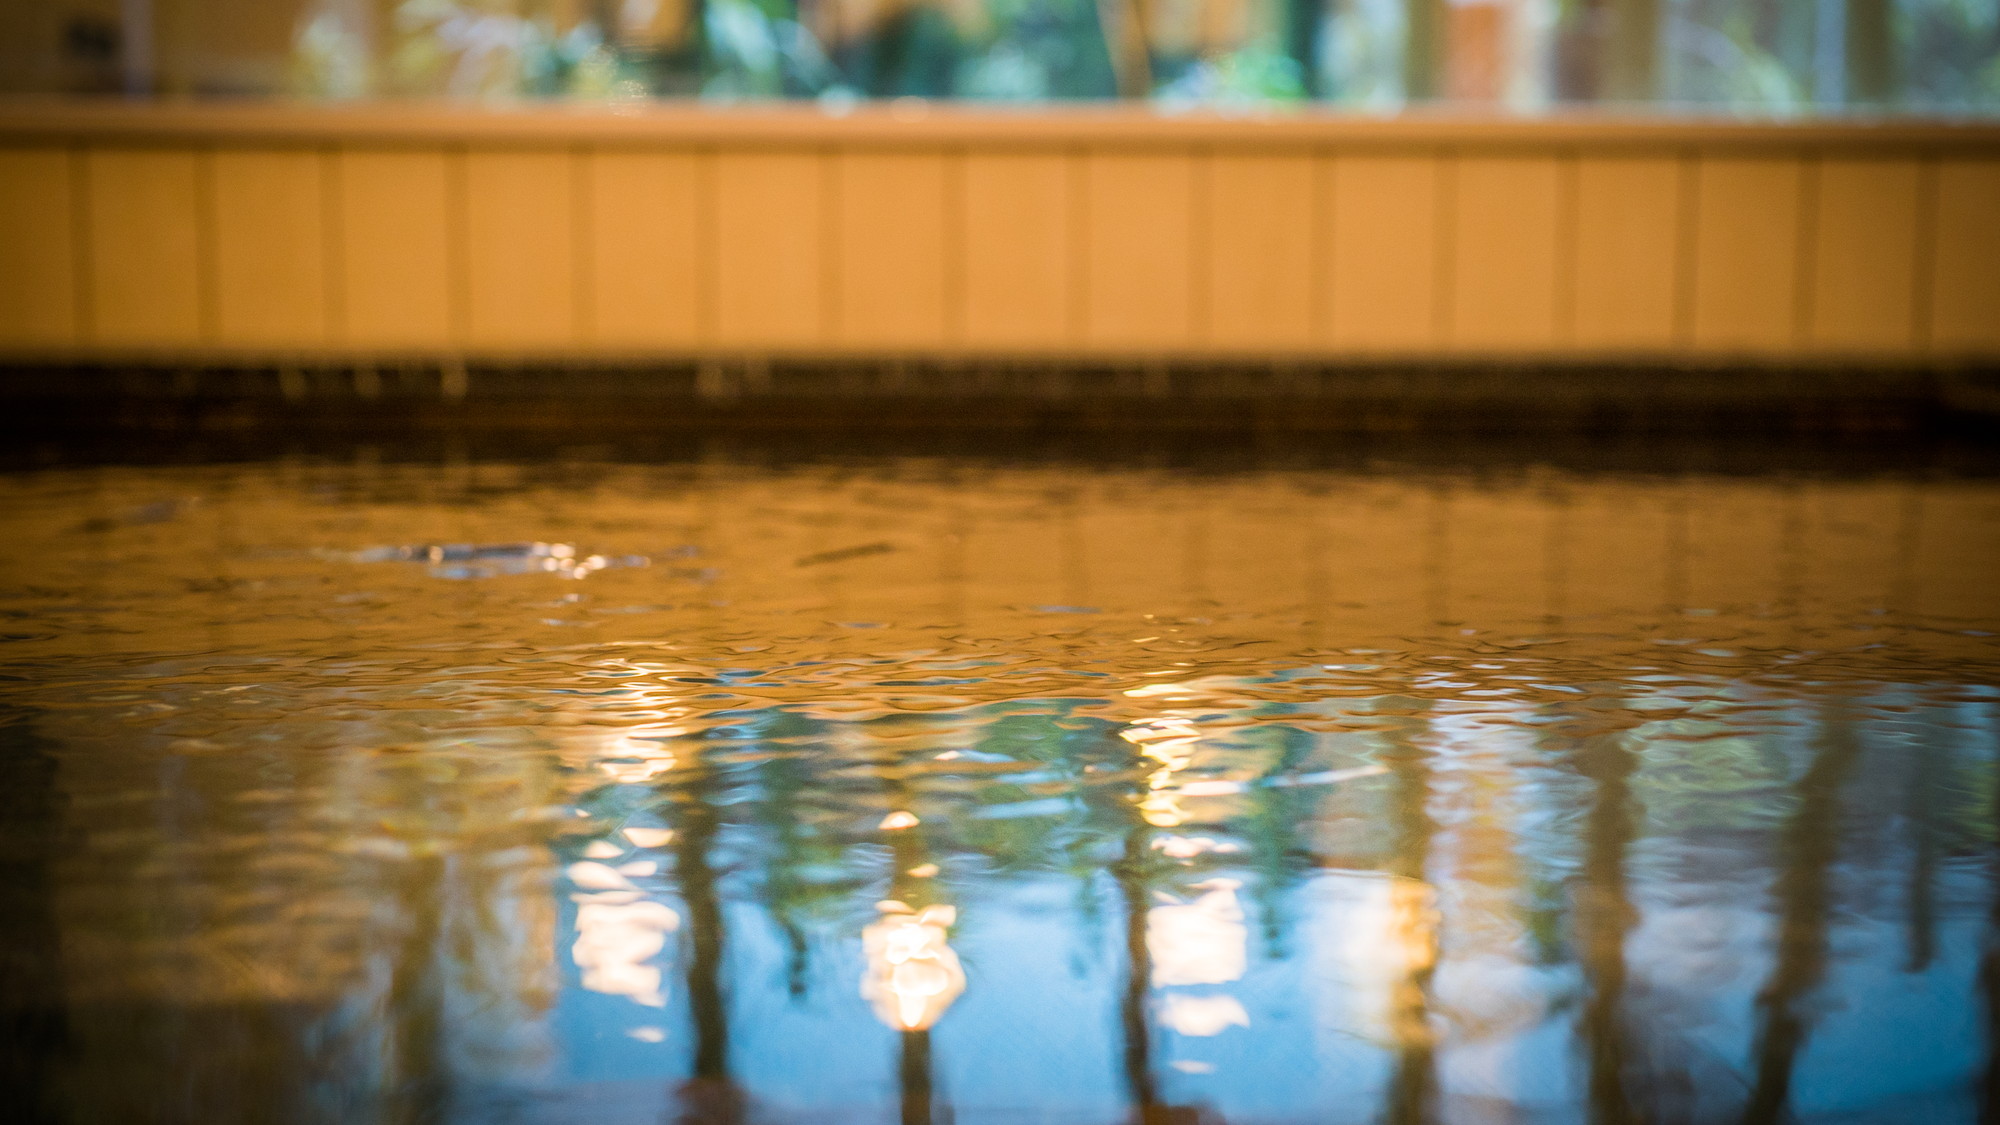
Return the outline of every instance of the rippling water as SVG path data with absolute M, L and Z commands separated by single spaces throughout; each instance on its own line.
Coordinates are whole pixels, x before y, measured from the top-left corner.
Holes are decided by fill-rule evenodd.
M 68 466 L 0 475 L 1 923 L 10 1096 L 52 1120 L 583 1122 L 1971 1122 L 1993 1096 L 1995 735 L 2000 726 L 2000 483 L 1982 477 L 1144 468 L 920 459 L 818 464 L 375 463 L 365 458 L 151 468 Z

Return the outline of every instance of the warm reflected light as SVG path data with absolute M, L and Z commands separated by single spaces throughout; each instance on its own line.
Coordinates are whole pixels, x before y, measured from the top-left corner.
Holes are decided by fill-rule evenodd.
M 672 769 L 676 761 L 675 755 L 663 746 L 660 740 L 681 733 L 678 729 L 649 728 L 644 730 L 624 732 L 609 741 L 600 752 L 597 767 L 613 781 L 622 784 L 640 784 L 651 780 Z
M 947 943 L 948 930 L 955 920 L 955 909 L 947 905 L 932 905 L 912 914 L 901 902 L 882 902 L 883 918 L 863 929 L 865 966 L 860 995 L 870 1002 L 879 1018 L 890 1027 L 906 1032 L 931 1027 L 964 990 L 965 977 L 957 955 Z
M 905 873 L 916 878 L 930 878 L 936 876 L 940 870 L 939 866 L 934 863 L 927 863 L 911 868 Z
M 1342 955 L 1351 968 L 1353 983 L 1347 992 L 1364 1024 L 1374 1024 L 1387 1041 L 1395 1043 L 1427 1042 L 1432 1033 L 1425 1016 L 1427 1006 L 1423 992 L 1422 975 L 1436 966 L 1439 916 L 1435 889 L 1423 881 L 1398 877 L 1381 881 L 1367 896 L 1358 900 L 1343 930 Z
M 1194 749 L 1199 744 L 1199 729 L 1188 719 L 1168 716 L 1136 722 L 1120 733 L 1121 738 L 1139 748 L 1140 753 L 1161 765 L 1148 779 L 1149 793 L 1140 801 L 1139 808 L 1143 820 L 1156 827 L 1169 828 L 1180 826 L 1186 817 L 1178 805 L 1179 787 L 1174 776 L 1191 763 Z
M 1161 1024 L 1180 1034 L 1193 1037 L 1212 1037 L 1233 1026 L 1248 1028 L 1251 1024 L 1247 1012 L 1235 997 L 1224 994 L 1201 996 L 1169 994 L 1161 1001 L 1158 1017 Z
M 1375 964 L 1382 969 L 1405 975 L 1416 973 L 1434 966 L 1437 952 L 1437 929 L 1438 915 L 1435 890 L 1428 884 L 1414 879 L 1396 878 L 1389 882 L 1380 920 L 1381 939 L 1376 946 Z
M 1242 850 L 1241 845 L 1233 842 L 1219 841 L 1209 837 L 1168 835 L 1156 838 L 1152 841 L 1151 847 L 1174 859 L 1191 859 L 1204 854 L 1233 854 Z
M 898 810 L 887 815 L 878 826 L 880 830 L 900 830 L 913 827 L 921 823 L 915 815 L 903 810 Z
M 624 850 L 616 845 L 604 840 L 592 841 L 583 851 L 583 855 L 590 859 L 601 859 L 616 858 L 624 854 Z
M 621 995 L 645 1006 L 664 1007 L 661 968 L 647 963 L 664 949 L 666 935 L 678 930 L 680 917 L 665 904 L 644 900 L 631 902 L 585 901 L 578 908 L 576 923 L 577 936 L 572 947 L 573 958 L 580 970 L 584 989 L 608 995 Z
M 1152 963 L 1152 984 L 1166 986 L 1227 983 L 1239 979 L 1247 968 L 1247 926 L 1235 890 L 1238 885 L 1234 880 L 1214 879 L 1200 885 L 1209 889 L 1192 903 L 1155 906 L 1148 913 L 1146 939 Z
M 664 846 L 674 839 L 674 830 L 662 828 L 640 827 L 625 827 L 621 833 L 634 845 L 643 848 L 652 848 Z
M 582 861 L 570 865 L 566 870 L 569 879 L 581 889 L 596 891 L 618 891 L 634 889 L 628 880 L 616 870 L 602 863 L 591 861 Z

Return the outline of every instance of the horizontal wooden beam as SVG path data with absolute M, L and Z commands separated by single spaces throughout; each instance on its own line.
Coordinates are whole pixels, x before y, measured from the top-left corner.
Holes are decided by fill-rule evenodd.
M 0 143 L 45 142 L 59 138 L 99 142 L 336 143 L 677 145 L 910 145 L 1049 146 L 1195 145 L 1231 148 L 1319 146 L 1498 148 L 1577 146 L 1596 148 L 1789 148 L 2000 152 L 2000 121 L 1889 117 L 1765 118 L 1648 115 L 1568 111 L 1533 116 L 1414 110 L 1383 116 L 1314 108 L 1247 112 L 1169 111 L 1142 105 L 1058 104 L 1016 108 L 905 100 L 842 108 L 809 103 L 715 104 L 665 101 L 633 103 L 464 105 L 433 102 L 297 103 L 145 103 L 121 101 L 0 99 Z

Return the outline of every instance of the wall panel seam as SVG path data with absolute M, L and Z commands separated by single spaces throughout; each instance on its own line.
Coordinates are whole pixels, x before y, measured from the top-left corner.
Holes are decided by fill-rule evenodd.
M 1457 240 L 1456 204 L 1459 164 L 1462 154 L 1457 150 L 1441 150 L 1433 154 L 1435 191 L 1433 223 L 1435 227 L 1433 301 L 1431 312 L 1431 347 L 1449 347 L 1454 338 L 1454 318 L 1451 314 L 1455 296 Z
M 1307 337 L 1310 347 L 1323 347 L 1331 332 L 1329 306 L 1332 297 L 1331 224 L 1329 210 L 1335 204 L 1328 198 L 1334 189 L 1331 154 L 1323 150 L 1308 150 L 1308 221 L 1305 236 L 1308 240 L 1308 308 Z
M 469 146 L 457 145 L 445 149 L 447 329 L 450 344 L 458 348 L 464 348 L 470 332 L 470 251 Z
M 1088 256 L 1090 214 L 1088 198 L 1090 188 L 1089 149 L 1079 148 L 1064 151 L 1064 180 L 1066 195 L 1062 219 L 1068 227 L 1068 259 L 1066 263 L 1069 285 L 1067 343 L 1073 347 L 1080 346 L 1087 336 L 1090 309 L 1088 291 L 1090 276 Z
M 942 252 L 939 303 L 943 317 L 941 328 L 943 344 L 954 351 L 965 339 L 967 278 L 966 232 L 969 219 L 966 206 L 966 155 L 962 148 L 945 148 L 941 154 L 944 197 L 941 234 Z
M 1556 157 L 1558 169 L 1556 211 L 1553 337 L 1556 347 L 1573 346 L 1576 339 L 1576 298 L 1578 263 L 1578 201 L 1579 157 L 1575 151 L 1558 150 Z
M 345 271 L 343 208 L 345 204 L 344 181 L 341 172 L 340 148 L 328 147 L 317 151 L 322 187 L 320 199 L 323 264 L 321 272 L 323 276 L 322 310 L 327 340 L 344 344 L 348 339 L 346 296 L 343 280 Z
M 594 234 L 594 202 L 592 195 L 594 185 L 593 150 L 581 145 L 574 145 L 565 150 L 571 195 L 570 221 L 572 298 L 572 318 L 571 339 L 583 343 L 595 342 L 597 335 Z
M 1699 239 L 1702 155 L 1697 150 L 1679 150 L 1675 157 L 1676 170 L 1675 243 L 1677 260 L 1674 265 L 1673 318 L 1670 337 L 1672 346 L 1680 350 L 1692 347 L 1695 333 L 1695 315 L 1698 297 Z
M 216 183 L 217 150 L 215 146 L 202 146 L 194 151 L 194 177 L 196 249 L 197 337 L 202 343 L 213 345 L 220 339 L 220 272 L 218 195 Z
M 699 282 L 695 295 L 696 339 L 699 345 L 712 348 L 719 335 L 718 293 L 721 273 L 717 228 L 719 209 L 716 149 L 704 147 L 693 150 L 695 189 L 695 254 L 694 271 Z
M 1213 345 L 1214 339 L 1210 272 L 1215 258 L 1214 247 L 1209 243 L 1216 230 L 1208 211 L 1212 200 L 1216 157 L 1213 148 L 1197 147 L 1189 150 L 1187 183 L 1190 203 L 1188 219 L 1188 269 L 1187 312 L 1189 320 L 1189 341 L 1192 346 Z
M 1788 345 L 1795 349 L 1812 347 L 1818 334 L 1815 325 L 1818 247 L 1822 224 L 1819 209 L 1821 204 L 1820 175 L 1823 159 L 1822 154 L 1815 153 L 1793 158 L 1800 169 L 1797 189 L 1798 209 L 1795 232 L 1796 249 L 1791 340 Z
M 1916 214 L 1910 283 L 1912 296 L 1908 346 L 1913 355 L 1927 355 L 1933 350 L 1933 321 L 1935 272 L 1937 250 L 1940 167 L 1935 156 L 1918 160 Z
M 839 342 L 845 328 L 841 305 L 846 287 L 842 285 L 841 273 L 844 263 L 841 244 L 844 225 L 842 207 L 851 155 L 837 148 L 821 147 L 812 150 L 812 166 L 818 178 L 817 189 L 820 195 L 819 228 L 815 233 L 821 257 L 815 322 L 812 335 L 816 343 Z
M 67 149 L 69 190 L 71 195 L 70 236 L 73 245 L 74 273 L 72 284 L 76 323 L 75 335 L 79 342 L 91 342 L 96 334 L 96 323 L 94 293 L 95 273 L 93 257 L 94 239 L 90 216 L 90 183 L 88 149 L 82 146 L 72 146 Z

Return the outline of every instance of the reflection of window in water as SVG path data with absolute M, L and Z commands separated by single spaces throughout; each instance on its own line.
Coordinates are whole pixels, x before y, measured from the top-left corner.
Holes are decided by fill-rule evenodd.
M 1247 969 L 1248 931 L 1234 880 L 1218 878 L 1196 885 L 1205 891 L 1192 902 L 1157 905 L 1147 912 L 1146 941 L 1153 987 L 1216 985 L 1239 981 Z M 1195 993 L 1172 992 L 1161 997 L 1156 1014 L 1163 1025 L 1183 1035 L 1202 1037 L 1216 1036 L 1231 1027 L 1250 1027 L 1250 1018 L 1239 1000 L 1225 993 Z
M 863 929 L 863 948 L 866 965 L 861 983 L 861 993 L 885 1024 L 900 1031 L 916 1031 L 930 1028 L 965 989 L 965 975 L 955 952 L 948 943 L 948 931 L 957 918 L 954 907 L 936 904 L 913 912 L 901 902 L 882 903 L 883 918 Z
M 679 931 L 680 917 L 664 904 L 644 898 L 626 876 L 651 874 L 657 866 L 644 860 L 617 869 L 597 861 L 580 861 L 567 868 L 567 876 L 581 891 L 571 897 L 578 903 L 572 952 L 584 989 L 609 995 L 623 995 L 644 1006 L 661 1007 L 665 1004 L 661 968 L 652 962 L 664 951 L 667 935 Z
M 1192 762 L 1194 748 L 1200 743 L 1199 731 L 1191 720 L 1171 715 L 1134 723 L 1120 733 L 1121 738 L 1137 747 L 1144 757 L 1158 764 L 1148 780 L 1148 792 L 1141 802 L 1140 809 L 1145 820 L 1154 826 L 1170 828 L 1179 825 L 1185 819 L 1178 803 L 1177 791 L 1180 787 L 1176 776 Z
M 1155 986 L 1218 984 L 1239 980 L 1246 969 L 1248 933 L 1234 880 L 1214 879 L 1200 885 L 1209 889 L 1191 903 L 1160 905 L 1150 909 L 1147 922 L 1147 945 L 1152 963 L 1152 980 Z

